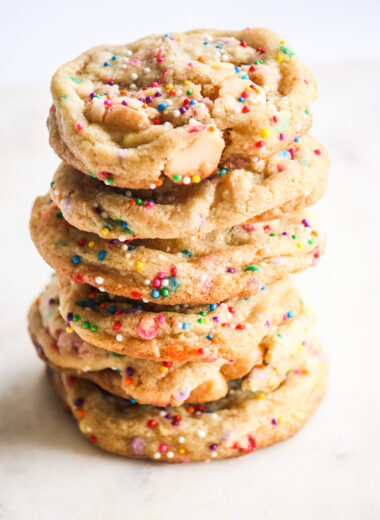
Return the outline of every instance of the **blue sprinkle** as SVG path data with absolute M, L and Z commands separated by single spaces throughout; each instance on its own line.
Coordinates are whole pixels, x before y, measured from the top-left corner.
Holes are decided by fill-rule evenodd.
M 222 46 L 220 45 L 216 45 L 216 48 L 221 49 L 222 49 Z
M 190 326 L 190 324 L 185 322 L 182 324 L 182 329 L 184 330 L 188 330 Z
M 298 138 L 297 136 L 294 140 L 294 142 L 298 143 L 300 140 L 299 136 Z
M 208 334 L 207 337 L 207 339 L 211 340 L 213 337 L 213 335 L 212 334 Z
M 190 105 L 194 105 L 197 104 L 197 100 L 193 99 L 190 101 Z
M 142 306 L 143 305 L 139 304 L 134 307 L 138 310 L 142 310 Z
M 178 287 L 178 282 L 176 277 L 172 276 L 170 276 L 169 279 L 169 288 L 172 290 L 176 290 Z
M 237 66 L 235 68 L 235 72 L 238 73 L 242 72 L 241 71 L 241 68 Z
M 265 285 L 261 287 L 261 290 L 266 290 L 267 289 L 267 285 Z
M 117 58 L 117 56 L 115 55 L 114 56 L 113 54 L 112 59 L 114 62 Z
M 155 289 L 156 290 L 153 290 L 151 294 L 153 298 L 157 299 L 158 297 L 159 299 L 160 293 L 159 291 Z
M 288 311 L 287 313 L 287 317 L 289 318 L 293 318 L 293 312 L 292 311 Z
M 74 255 L 72 258 L 72 262 L 77 265 L 81 262 L 81 257 L 78 255 Z
M 103 250 L 98 253 L 98 258 L 101 262 L 102 261 L 106 258 L 107 252 L 104 250 Z
M 215 303 L 209 305 L 209 310 L 211 311 L 215 311 L 217 307 L 217 304 Z
M 203 42 L 204 45 L 207 45 L 211 44 L 207 41 Z
M 290 159 L 291 157 L 291 155 L 289 151 L 287 150 L 283 150 L 278 153 L 278 156 L 283 158 Z
M 249 76 L 245 74 L 242 76 L 240 77 L 243 79 L 249 79 Z
M 104 66 L 106 67 L 110 66 L 110 64 L 107 60 L 105 63 L 104 61 Z
M 160 103 L 157 107 L 158 110 L 162 111 L 166 109 L 167 107 L 168 106 L 164 103 Z
M 226 175 L 224 174 L 228 173 L 228 170 L 224 168 L 220 168 L 219 172 L 217 172 L 221 175 Z
M 132 251 L 136 249 L 136 246 L 134 246 L 130 245 L 129 247 L 128 245 L 128 251 Z
M 130 398 L 131 403 L 135 404 L 136 402 L 137 404 L 137 400 L 131 397 Z
M 238 100 L 240 102 L 244 102 L 245 100 L 245 98 L 243 97 L 239 97 Z
M 115 313 L 117 309 L 116 306 L 113 305 L 109 307 L 108 310 L 109 313 L 113 314 Z
M 164 35 L 166 39 L 167 38 L 172 38 L 172 36 L 168 33 Z
M 121 223 L 121 225 L 124 229 L 128 228 L 128 226 L 127 222 L 123 221 L 119 222 Z
M 192 252 L 189 250 L 186 249 L 182 251 L 182 252 L 185 256 L 190 257 L 192 256 Z

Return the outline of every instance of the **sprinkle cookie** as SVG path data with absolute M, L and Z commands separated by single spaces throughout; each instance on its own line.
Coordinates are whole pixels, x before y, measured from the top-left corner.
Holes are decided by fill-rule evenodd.
M 304 136 L 277 154 L 265 160 L 257 161 L 252 170 L 240 169 L 228 170 L 224 168 L 218 170 L 218 174 L 207 180 L 190 186 L 176 185 L 168 180 L 155 190 L 123 190 L 107 186 L 97 180 L 83 175 L 62 162 L 55 175 L 52 184 L 51 195 L 67 221 L 81 230 L 95 233 L 104 238 L 126 240 L 133 238 L 176 238 L 208 233 L 216 229 L 220 229 L 247 222 L 270 220 L 281 217 L 287 212 L 300 210 L 317 202 L 326 190 L 329 162 L 329 157 L 324 147 L 312 136 Z
M 94 234 L 81 231 L 69 225 L 62 217 L 61 213 L 49 197 L 45 196 L 37 199 L 33 207 L 30 226 L 32 237 L 42 257 L 60 274 L 68 277 L 77 282 L 84 282 L 112 293 L 130 298 L 160 303 L 167 305 L 190 303 L 212 303 L 230 298 L 251 296 L 287 274 L 296 272 L 315 264 L 324 250 L 325 238 L 315 218 L 304 212 L 289 214 L 280 220 L 237 226 L 230 229 L 215 231 L 199 238 L 138 240 L 121 242 L 115 239 L 105 240 Z
M 235 358 L 227 360 L 222 357 L 210 363 L 194 362 L 176 363 L 141 360 L 92 346 L 67 327 L 59 312 L 59 301 L 58 288 L 55 276 L 51 283 L 29 311 L 29 331 L 38 353 L 42 359 L 68 374 L 75 375 L 94 381 L 103 388 L 114 394 L 143 404 L 168 405 L 179 405 L 185 402 L 203 402 L 219 399 L 225 396 L 228 391 L 228 381 L 247 376 L 242 386 L 253 391 L 271 392 L 285 379 L 288 372 L 302 362 L 312 346 L 308 345 L 306 340 L 313 322 L 313 315 L 308 307 L 303 305 L 296 314 L 288 312 L 272 321 L 272 326 L 266 328 L 266 335 L 256 344 L 252 343 L 251 348 L 235 352 Z M 298 296 L 293 289 L 294 297 Z M 293 296 L 291 290 L 288 295 Z
M 302 428 L 318 407 L 326 391 L 327 373 L 327 364 L 320 352 L 317 340 L 313 341 L 314 347 L 303 364 L 298 365 L 275 390 L 267 393 L 243 390 L 237 381 L 231 388 L 226 398 L 216 401 L 200 404 L 161 408 L 147 405 L 137 405 L 103 391 L 95 384 L 75 376 L 68 376 L 59 371 L 49 370 L 50 376 L 57 392 L 77 423 L 82 434 L 93 444 L 104 450 L 132 458 L 149 459 L 165 462 L 183 462 L 213 460 L 240 456 L 291 437 Z
M 225 168 L 235 168 L 237 163 L 246 167 L 257 158 L 266 158 L 289 145 L 295 137 L 303 135 L 311 126 L 310 104 L 316 99 L 316 87 L 313 77 L 294 52 L 278 35 L 269 29 L 253 28 L 241 31 L 199 30 L 146 37 L 131 44 L 115 46 L 107 45 L 94 48 L 59 68 L 52 78 L 51 87 L 53 103 L 49 118 L 50 143 L 59 156 L 78 170 L 120 187 L 147 188 L 161 181 L 163 174 L 175 182 L 196 183 L 214 173 L 219 165 Z

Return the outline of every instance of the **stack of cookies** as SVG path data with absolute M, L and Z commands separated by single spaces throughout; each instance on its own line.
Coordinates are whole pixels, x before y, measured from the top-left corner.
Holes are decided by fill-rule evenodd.
M 50 143 L 63 161 L 52 179 L 50 193 L 35 200 L 31 220 L 31 235 L 41 255 L 55 271 L 51 282 L 29 310 L 29 330 L 38 354 L 47 365 L 55 389 L 77 422 L 83 435 L 100 448 L 130 457 L 174 462 L 235 457 L 287 438 L 299 430 L 314 412 L 325 393 L 327 366 L 314 331 L 313 314 L 291 282 L 290 275 L 315 264 L 324 250 L 325 238 L 316 218 L 304 210 L 324 195 L 329 163 L 327 152 L 308 132 L 312 121 L 310 106 L 317 96 L 314 78 L 287 44 L 271 30 L 256 28 L 240 31 L 200 30 L 147 37 L 129 45 L 95 47 L 57 70 L 51 84 L 53 103 L 48 120 Z

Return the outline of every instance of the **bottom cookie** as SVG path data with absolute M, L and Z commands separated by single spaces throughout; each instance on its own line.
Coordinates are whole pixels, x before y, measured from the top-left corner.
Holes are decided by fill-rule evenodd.
M 231 382 L 229 394 L 225 398 L 200 405 L 186 405 L 162 408 L 155 406 L 134 404 L 127 400 L 112 395 L 100 389 L 96 384 L 49 368 L 49 372 L 57 392 L 76 420 L 83 435 L 101 449 L 128 457 L 170 462 L 185 462 L 227 458 L 239 456 L 286 439 L 298 432 L 313 414 L 325 394 L 327 379 L 327 362 L 316 344 L 314 354 L 308 358 L 304 365 L 290 372 L 284 382 L 274 391 L 268 394 L 250 392 L 242 389 L 239 381 Z

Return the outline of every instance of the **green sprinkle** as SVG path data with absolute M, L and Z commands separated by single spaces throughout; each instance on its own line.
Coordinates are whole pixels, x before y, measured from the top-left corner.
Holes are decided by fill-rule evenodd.
M 309 239 L 308 242 L 309 245 L 313 245 L 314 244 L 314 240 L 313 239 Z
M 59 97 L 58 100 L 59 101 L 64 101 L 68 99 L 68 96 L 67 95 L 63 95 Z
M 167 288 L 163 288 L 165 289 L 162 289 L 161 294 L 162 297 L 167 297 L 169 294 L 169 290 Z
M 93 332 L 97 332 L 98 328 L 96 325 L 92 325 L 91 327 L 91 331 Z
M 55 182 L 56 181 L 52 181 L 50 184 L 50 188 L 52 188 L 54 186 Z
M 254 62 L 255 65 L 259 65 L 264 63 L 263 60 L 258 60 Z
M 282 334 L 280 332 L 279 334 L 278 332 L 277 337 L 282 338 Z
M 81 83 L 81 80 L 78 78 L 71 76 L 70 77 L 70 78 L 74 83 L 79 84 Z
M 182 178 L 182 176 L 177 174 L 173 176 L 173 180 L 176 182 L 179 182 Z
M 135 201 L 137 205 L 142 205 L 142 201 L 143 202 L 141 198 L 136 198 Z
M 105 180 L 106 184 L 111 184 L 113 183 L 113 179 L 112 177 L 108 177 L 106 181 Z
M 61 211 L 57 211 L 55 216 L 57 216 L 55 217 L 59 219 L 63 218 L 63 215 Z
M 260 270 L 261 269 L 257 266 L 254 265 L 250 265 L 245 268 L 245 271 L 250 271 L 255 272 Z
M 192 95 L 192 90 L 190 89 L 188 90 L 187 91 L 187 95 Z
M 91 171 L 89 171 L 89 175 L 94 178 L 96 178 L 96 175 Z
M 197 321 L 198 323 L 203 324 L 204 322 L 203 318 L 199 318 Z
M 306 108 L 304 112 L 305 112 L 306 115 L 310 115 L 310 109 L 308 108 Z
M 293 234 L 292 237 L 292 239 L 297 239 L 297 235 L 295 234 Z
M 270 235 L 269 236 L 273 237 L 277 235 L 274 233 L 270 233 Z
M 290 52 L 289 48 L 283 45 L 280 45 L 280 47 L 281 51 L 285 54 L 289 54 Z
M 207 312 L 206 311 L 202 311 L 201 310 L 200 315 L 204 317 L 207 316 Z
M 82 322 L 82 328 L 84 329 L 88 329 L 90 326 L 90 322 L 86 320 L 87 321 Z
M 111 352 L 112 355 L 116 357 L 124 357 L 124 355 L 114 352 Z
M 72 320 L 74 323 L 79 321 L 80 320 L 80 316 L 77 314 L 73 316 L 73 320 Z

